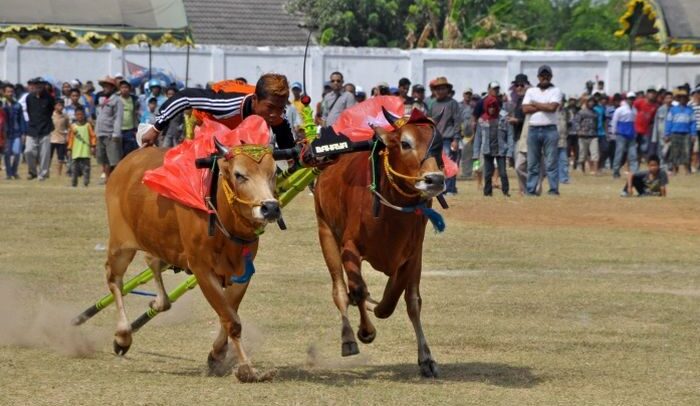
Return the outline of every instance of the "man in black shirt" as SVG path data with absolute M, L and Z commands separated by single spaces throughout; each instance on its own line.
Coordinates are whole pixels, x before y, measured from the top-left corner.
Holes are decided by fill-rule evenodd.
M 34 85 L 34 92 L 27 96 L 26 102 L 29 119 L 27 130 L 27 136 L 25 150 L 25 156 L 28 166 L 29 180 L 36 178 L 43 180 L 49 177 L 50 153 L 51 146 L 49 134 L 54 130 L 52 118 L 55 103 L 55 99 L 47 92 L 46 88 L 47 82 L 42 78 L 36 78 L 29 81 L 29 83 Z M 39 166 L 37 173 L 37 159 Z

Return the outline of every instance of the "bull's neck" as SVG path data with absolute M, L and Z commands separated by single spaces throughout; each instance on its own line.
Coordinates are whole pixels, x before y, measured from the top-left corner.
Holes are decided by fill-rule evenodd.
M 222 224 L 232 236 L 245 240 L 252 241 L 258 238 L 257 232 L 258 228 L 255 224 L 243 216 L 239 211 L 242 210 L 250 210 L 250 207 L 234 202 L 230 205 L 223 189 L 222 183 L 227 181 L 223 176 L 219 176 L 217 191 L 217 208 Z

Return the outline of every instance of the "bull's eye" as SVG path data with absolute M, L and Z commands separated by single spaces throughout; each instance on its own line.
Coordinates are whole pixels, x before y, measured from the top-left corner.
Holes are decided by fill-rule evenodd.
M 411 144 L 406 141 L 401 141 L 401 146 L 402 150 L 408 150 L 412 148 Z
M 235 172 L 235 177 L 236 181 L 241 182 L 241 183 L 247 181 L 247 177 L 242 174 L 239 172 Z

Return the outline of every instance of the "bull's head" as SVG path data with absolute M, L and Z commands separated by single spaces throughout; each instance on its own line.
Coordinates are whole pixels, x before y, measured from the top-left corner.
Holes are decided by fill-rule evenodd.
M 415 179 L 408 187 L 420 192 L 427 198 L 435 197 L 445 190 L 445 178 L 442 168 L 442 137 L 433 122 L 416 110 L 412 114 L 409 119 L 399 118 L 384 110 L 385 119 L 395 128 L 390 133 L 379 127 L 375 127 L 375 132 L 386 148 L 390 164 L 394 171 L 404 176 L 404 179 Z
M 231 196 L 227 196 L 232 209 L 253 224 L 261 225 L 278 220 L 281 216 L 280 203 L 274 196 L 276 166 L 269 147 L 258 145 L 241 145 L 228 148 L 214 138 L 218 155 L 224 158 L 219 161 L 221 175 L 230 187 Z

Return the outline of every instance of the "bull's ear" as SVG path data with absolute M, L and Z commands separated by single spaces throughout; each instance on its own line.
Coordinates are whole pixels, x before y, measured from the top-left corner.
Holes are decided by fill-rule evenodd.
M 395 132 L 389 132 L 378 126 L 374 128 L 375 134 L 384 145 L 389 146 L 397 142 L 397 137 Z

